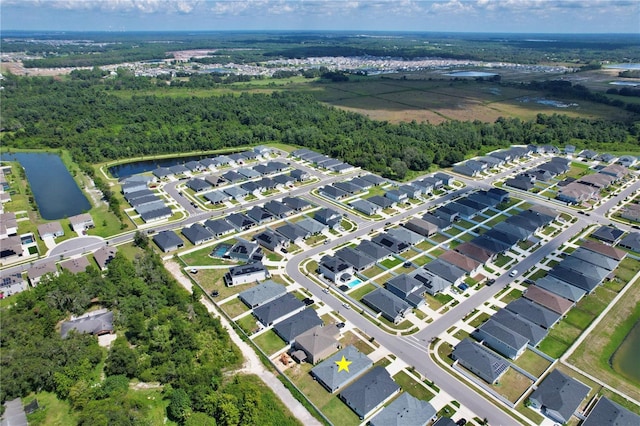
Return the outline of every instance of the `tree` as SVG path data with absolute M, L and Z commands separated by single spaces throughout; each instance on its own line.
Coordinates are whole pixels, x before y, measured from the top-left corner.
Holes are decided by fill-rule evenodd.
M 404 179 L 407 173 L 408 169 L 407 165 L 404 161 L 396 159 L 391 164 L 391 170 L 398 180 L 400 180 Z
M 167 408 L 168 415 L 171 420 L 177 421 L 181 423 L 185 422 L 191 414 L 191 402 L 189 397 L 186 392 L 182 389 L 176 389 L 172 391 L 170 398 L 170 402 Z
M 147 235 L 141 231 L 137 230 L 134 236 L 134 245 L 142 249 L 146 249 L 149 245 L 149 239 Z
M 110 376 L 123 375 L 130 378 L 135 377 L 137 370 L 137 357 L 135 351 L 129 347 L 126 339 L 122 337 L 118 337 L 113 343 L 109 351 L 109 354 L 105 363 L 105 373 Z

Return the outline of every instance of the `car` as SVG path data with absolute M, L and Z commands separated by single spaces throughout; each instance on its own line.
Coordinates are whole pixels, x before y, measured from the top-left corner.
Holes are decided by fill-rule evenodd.
M 307 306 L 309 306 L 315 303 L 315 301 L 313 299 L 309 298 L 305 298 L 304 300 L 303 298 L 303 303 Z
M 636 225 L 635 225 L 630 226 L 634 229 L 640 229 L 640 226 Z
M 327 288 L 324 288 L 323 287 L 322 292 L 327 294 L 331 291 Z
M 515 277 L 518 273 L 517 269 L 513 269 L 509 274 L 510 277 Z
M 535 283 L 536 282 L 530 279 L 525 279 L 525 283 L 530 285 L 534 285 Z
M 288 252 L 289 251 L 285 248 L 283 248 L 281 249 L 282 253 L 283 253 L 287 254 Z
M 198 273 L 198 269 L 194 268 L 192 268 L 191 270 L 190 268 L 190 273 L 192 274 L 196 274 Z
M 338 328 L 344 328 L 346 324 L 343 322 L 339 323 L 337 323 L 336 326 Z
M 467 421 L 466 419 L 463 418 L 459 419 L 456 423 L 456 425 L 461 426 L 462 426 L 466 425 Z
M 326 245 L 330 243 L 330 240 L 326 239 L 328 240 L 325 240 L 323 244 Z
M 390 226 L 391 224 L 391 222 L 387 222 L 386 221 L 385 226 Z
M 343 303 L 342 305 L 345 309 L 349 309 L 351 308 L 349 304 L 347 303 Z
M 460 290 L 464 291 L 468 289 L 469 287 L 466 283 L 462 283 L 457 286 Z
M 412 265 L 412 263 L 408 261 L 406 262 L 404 262 L 403 267 L 406 268 L 410 268 Z
M 213 297 L 217 297 L 219 295 L 219 291 L 218 290 L 214 290 L 211 292 L 211 296 Z
M 489 286 L 490 286 L 495 283 L 495 279 L 492 278 L 488 280 L 486 285 Z

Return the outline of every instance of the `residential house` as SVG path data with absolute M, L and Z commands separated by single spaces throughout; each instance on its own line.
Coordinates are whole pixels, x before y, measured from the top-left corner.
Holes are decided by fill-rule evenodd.
M 195 245 L 199 245 L 211 240 L 215 236 L 206 227 L 199 223 L 196 223 L 190 226 L 184 227 L 181 232 L 191 243 Z
M 274 332 L 286 342 L 286 343 L 291 344 L 296 340 L 299 335 L 317 326 L 321 326 L 324 322 L 318 316 L 315 309 L 305 309 L 280 322 L 273 327 Z
M 407 302 L 410 305 L 415 308 L 422 306 L 425 302 L 424 295 L 427 291 L 427 290 L 423 283 L 414 277 L 406 274 L 401 274 L 392 278 L 385 283 L 385 286 L 388 291 Z
M 410 184 L 406 184 L 398 187 L 398 191 L 406 195 L 407 198 L 412 199 L 416 199 L 421 196 L 423 192 L 421 188 Z
M 351 383 L 372 366 L 373 361 L 364 354 L 360 352 L 353 346 L 350 345 L 329 357 L 310 370 L 310 374 L 323 386 L 330 392 L 333 393 Z M 341 368 L 338 362 L 344 360 L 349 361 L 348 369 Z
M 473 160 L 469 160 L 457 164 L 453 166 L 453 171 L 470 177 L 474 177 L 481 173 L 487 169 L 487 163 L 479 161 Z
M 299 182 L 302 182 L 309 179 L 311 177 L 309 173 L 303 170 L 298 169 L 294 169 L 289 173 L 290 177 L 294 179 Z
M 342 220 L 342 215 L 338 212 L 332 209 L 328 208 L 323 208 L 317 211 L 316 211 L 314 215 L 314 219 L 325 225 L 326 225 L 333 229 L 337 228 L 340 224 Z
M 282 199 L 282 203 L 288 206 L 297 212 L 304 210 L 312 206 L 312 204 L 304 199 L 303 198 L 287 196 Z
M 106 334 L 112 334 L 114 331 L 114 317 L 113 312 L 106 309 L 101 309 L 99 310 L 90 312 L 79 317 L 62 323 L 60 332 L 63 339 L 68 337 L 69 333 L 73 331 L 77 333 L 91 334 L 92 335 L 98 336 Z
M 299 356 L 300 360 L 304 359 L 310 363 L 315 364 L 326 358 L 335 352 L 339 347 L 338 337 L 340 336 L 340 329 L 334 324 L 324 326 L 318 325 L 302 333 L 296 337 L 293 348 L 297 351 L 302 351 L 305 357 Z
M 457 211 L 450 208 L 448 204 L 437 208 L 431 213 L 435 216 L 446 221 L 450 224 L 459 219 L 460 213 Z M 428 220 L 425 215 L 422 219 Z
M 241 184 L 240 183 L 240 188 L 245 191 L 249 194 L 256 196 L 265 191 L 265 188 L 258 184 L 257 182 L 253 181 L 248 181 L 250 182 L 245 182 Z
M 601 396 L 595 405 L 591 410 L 584 421 L 580 426 L 599 426 L 603 425 L 624 426 L 635 426 L 640 424 L 640 417 L 639 415 L 612 401 L 605 396 Z
M 305 239 L 311 236 L 310 232 L 295 223 L 287 223 L 275 229 L 276 232 L 284 237 L 289 243 L 298 245 Z
M 447 209 L 451 211 L 456 212 L 460 218 L 469 219 L 476 215 L 479 211 L 475 208 L 458 202 L 451 202 L 441 209 Z
M 164 252 L 174 251 L 180 248 L 184 247 L 184 242 L 174 231 L 170 230 L 166 230 L 160 232 L 153 236 L 153 240 L 156 245 Z
M 361 191 L 360 187 L 348 181 L 343 181 L 341 182 L 337 182 L 333 184 L 333 186 L 351 195 L 355 194 Z
M 368 372 L 354 383 L 347 388 L 341 391 L 339 397 L 348 406 L 359 416 L 361 420 L 367 417 L 394 396 L 400 392 L 401 388 L 394 382 L 389 373 L 383 366 L 377 366 Z
M 567 423 L 577 410 L 591 389 L 584 384 L 554 368 L 544 379 L 533 393 L 529 397 L 529 402 L 533 408 L 540 410 L 544 415 L 559 423 Z
M 511 359 L 516 359 L 526 350 L 529 340 L 525 337 L 519 334 L 510 328 L 503 325 L 491 319 L 489 319 L 473 332 L 472 336 L 479 341 L 497 352 Z
M 409 198 L 406 193 L 397 189 L 393 189 L 388 191 L 383 195 L 387 198 L 388 198 L 397 203 L 405 203 L 407 202 Z
M 434 295 L 438 293 L 443 291 L 452 284 L 443 278 L 431 272 L 421 268 L 410 273 L 410 276 L 421 282 L 424 286 L 428 294 Z
M 151 173 L 158 179 L 166 179 L 172 177 L 173 177 L 174 173 L 168 168 L 162 167 L 160 167 L 155 170 Z
M 438 229 L 443 231 L 451 227 L 452 226 L 452 222 L 447 219 L 442 218 L 434 215 L 430 213 L 427 213 L 422 216 L 422 220 L 431 223 L 437 227 Z
M 476 245 L 471 242 L 466 242 L 457 246 L 454 250 L 462 254 L 483 264 L 494 259 L 497 254 L 482 247 Z
M 419 234 L 409 230 L 404 227 L 399 227 L 397 228 L 391 228 L 387 231 L 387 235 L 396 239 L 402 242 L 411 246 L 418 244 L 425 240 L 425 237 Z
M 487 196 L 495 199 L 500 203 L 508 201 L 509 197 L 509 192 L 500 188 L 492 188 L 488 190 L 487 189 L 486 194 Z
M 232 199 L 236 201 L 243 201 L 245 197 L 249 194 L 247 191 L 242 188 L 238 186 L 231 186 L 233 187 L 228 187 L 223 190 Z
M 464 271 L 470 275 L 474 275 L 482 267 L 482 263 L 453 250 L 449 250 L 438 257 L 448 263 L 456 266 Z
M 603 281 L 596 276 L 588 275 L 588 273 L 593 271 L 580 271 L 563 266 L 563 261 L 561 263 L 553 267 L 548 273 L 548 275 L 555 277 L 572 285 L 584 290 L 588 293 L 590 293 Z
M 183 165 L 180 164 L 168 167 L 174 176 L 177 175 L 183 175 L 189 172 L 189 169 Z
M 553 311 L 564 316 L 575 304 L 575 303 L 556 294 L 535 285 L 531 285 L 524 291 L 523 297 Z
M 247 262 L 251 262 L 258 258 L 262 259 L 262 253 L 258 244 L 254 243 L 241 239 L 237 242 L 226 252 L 225 257 L 236 260 Z
M 382 209 L 379 205 L 372 203 L 365 199 L 357 199 L 349 203 L 351 207 L 360 212 L 366 215 L 372 216 L 380 213 Z
M 637 253 L 640 253 L 640 232 L 631 232 L 620 241 L 618 245 L 621 247 L 631 250 Z
M 630 155 L 623 155 L 618 158 L 618 162 L 621 166 L 629 168 L 630 167 L 634 166 L 638 161 L 638 157 L 637 157 Z
M 236 183 L 245 180 L 244 176 L 234 171 L 230 170 L 221 175 L 226 181 L 232 183 Z
M 69 221 L 72 229 L 79 235 L 85 234 L 85 231 L 95 227 L 92 217 L 88 213 L 85 213 L 69 217 Z
M 640 222 L 640 204 L 630 204 L 625 206 L 619 211 L 622 218 L 636 222 Z
M 292 293 L 287 293 L 282 296 L 258 307 L 253 310 L 254 316 L 266 327 L 267 327 L 290 317 L 305 309 L 305 304 L 294 296 Z
M 535 281 L 536 286 L 551 292 L 557 295 L 573 302 L 579 301 L 586 293 L 586 291 L 582 289 L 550 275 L 546 275 L 546 276 Z
M 396 206 L 396 202 L 389 198 L 384 197 L 379 195 L 375 195 L 373 196 L 368 198 L 367 200 L 372 203 L 379 205 L 382 209 L 395 208 Z
M 473 244 L 483 248 L 497 255 L 506 251 L 513 245 L 489 236 L 485 234 L 479 236 L 472 239 L 471 242 Z
M 584 240 L 581 245 L 581 248 L 599 253 L 616 260 L 621 262 L 625 257 L 627 253 L 622 250 L 618 249 L 609 245 L 589 240 Z
M 64 235 L 64 231 L 59 221 L 54 222 L 48 222 L 37 227 L 38 233 L 41 239 L 50 238 L 56 238 Z
M 0 277 L 0 294 L 2 298 L 4 298 L 20 292 L 25 291 L 28 287 L 27 281 L 22 277 L 22 274 L 18 273 L 16 274 L 12 274 L 4 275 Z
M 505 181 L 505 185 L 513 188 L 518 189 L 525 191 L 528 191 L 535 187 L 535 178 L 532 178 L 530 175 L 520 174 L 513 178 L 508 179 Z
M 255 262 L 233 267 L 232 266 L 224 276 L 225 283 L 228 287 L 259 281 L 263 281 L 271 276 L 269 275 L 267 270 L 261 262 Z
M 349 194 L 346 192 L 332 185 L 327 185 L 319 189 L 320 194 L 325 196 L 334 200 L 339 200 L 348 196 Z
M 243 291 L 238 294 L 240 300 L 251 309 L 258 307 L 282 296 L 287 292 L 286 287 L 271 280 L 267 280 L 252 288 Z
M 598 188 L 586 185 L 577 182 L 573 182 L 561 188 L 557 191 L 556 199 L 571 204 L 579 204 L 585 201 L 599 198 L 599 192 Z
M 206 182 L 208 182 L 211 186 L 216 187 L 227 184 L 227 180 L 222 177 L 217 175 L 209 175 L 204 178 Z
M 321 258 L 319 265 L 319 273 L 325 277 L 328 280 L 336 284 L 344 283 L 350 281 L 354 273 L 353 266 L 343 260 L 337 256 L 332 256 L 326 255 Z
M 357 251 L 362 253 L 374 259 L 378 262 L 382 261 L 383 259 L 391 257 L 393 253 L 389 249 L 369 240 L 363 240 L 356 248 Z
M 403 320 L 406 314 L 410 312 L 411 306 L 405 301 L 388 290 L 383 288 L 378 288 L 362 297 L 362 302 L 373 309 L 387 319 L 395 324 L 397 324 Z
M 437 411 L 430 403 L 411 396 L 408 392 L 404 392 L 374 416 L 368 423 L 371 426 L 426 426 L 437 418 Z
M 297 226 L 303 229 L 310 235 L 315 235 L 319 234 L 328 229 L 327 225 L 321 223 L 314 219 L 310 218 L 305 218 L 295 223 Z
M 362 191 L 370 189 L 373 185 L 371 182 L 358 177 L 354 177 L 356 178 L 352 178 L 349 182 L 354 185 L 360 188 L 360 191 Z
M 418 234 L 422 235 L 426 237 L 430 237 L 437 233 L 438 229 L 437 225 L 419 218 L 413 218 L 403 224 L 404 227 Z
M 398 254 L 410 248 L 410 245 L 397 239 L 393 237 L 387 233 L 383 233 L 377 235 L 370 240 L 386 248 L 392 252 Z
M 580 247 L 571 253 L 570 257 L 579 259 L 583 261 L 594 265 L 598 267 L 609 271 L 613 271 L 618 265 L 619 261 L 616 260 L 599 253 L 591 251 L 581 247 Z
M 618 240 L 624 233 L 624 231 L 614 227 L 610 226 L 600 226 L 597 230 L 592 233 L 591 236 L 592 237 L 609 244 L 615 244 Z
M 255 206 L 248 210 L 247 210 L 246 214 L 249 218 L 253 219 L 256 223 L 261 224 L 274 220 L 274 215 L 267 210 L 259 206 Z
M 253 238 L 257 243 L 271 251 L 276 251 L 288 247 L 289 243 L 287 239 L 281 235 L 271 230 L 267 229 L 253 236 Z
M 237 231 L 243 231 L 249 229 L 253 227 L 257 224 L 253 219 L 242 213 L 233 213 L 226 216 L 226 221 L 230 223 Z
M 423 266 L 423 269 L 432 273 L 442 278 L 446 281 L 451 285 L 456 286 L 461 283 L 466 274 L 464 270 L 450 263 L 443 259 L 439 258 L 431 262 L 430 262 Z
M 262 176 L 263 175 L 259 172 L 251 168 L 241 168 L 237 170 L 237 173 L 241 174 L 243 176 L 247 179 L 252 179 L 257 178 Z
M 285 174 L 279 174 L 274 177 L 273 180 L 276 184 L 281 185 L 284 187 L 293 187 L 296 181 L 294 178 Z
M 506 309 L 500 309 L 492 316 L 490 320 L 495 322 L 512 331 L 517 333 L 527 339 L 530 345 L 535 347 L 545 338 L 548 333 L 548 330 L 540 326 L 517 315 Z
M 191 179 L 187 181 L 186 186 L 191 189 L 195 192 L 198 193 L 211 188 L 211 186 L 208 182 L 203 179 L 197 178 L 193 179 Z
M 81 256 L 82 257 L 77 257 L 69 259 L 60 263 L 60 267 L 65 270 L 69 271 L 69 272 L 74 274 L 84 272 L 86 272 L 86 269 L 91 265 L 87 257 Z
M 372 174 L 364 174 L 366 175 L 361 175 L 360 178 L 371 183 L 372 185 L 377 186 L 384 184 L 386 180 L 376 175 Z
M 507 304 L 505 308 L 513 313 L 546 329 L 550 329 L 553 325 L 561 319 L 561 315 L 525 298 L 520 297 Z
M 335 255 L 344 261 L 352 266 L 354 270 L 359 272 L 371 267 L 376 264 L 376 259 L 370 257 L 362 252 L 350 247 L 343 247 L 336 252 Z
M 92 254 L 99 268 L 103 271 L 107 269 L 109 263 L 114 259 L 117 252 L 117 248 L 110 246 L 103 246 Z
M 0 239 L 0 259 L 4 259 L 14 257 L 22 257 L 25 251 L 22 246 L 21 239 L 18 235 L 14 235 L 7 237 L 6 236 Z M 0 223 L 0 229 L 2 226 Z
M 470 338 L 465 338 L 455 346 L 451 355 L 453 360 L 482 379 L 491 384 L 496 383 L 509 367 L 509 363 L 481 345 L 473 342 Z
M 235 228 L 231 224 L 225 220 L 221 218 L 213 220 L 209 219 L 204 222 L 205 227 L 217 238 L 230 233 L 234 232 Z
M 437 172 L 432 176 L 436 179 L 441 181 L 443 186 L 451 186 L 454 180 L 453 176 L 441 172 Z

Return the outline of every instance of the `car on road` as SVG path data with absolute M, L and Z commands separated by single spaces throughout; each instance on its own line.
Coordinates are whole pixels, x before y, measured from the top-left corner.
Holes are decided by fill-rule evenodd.
M 406 262 L 404 262 L 403 266 L 404 268 L 408 268 L 412 267 L 412 263 L 408 261 Z
M 492 278 L 488 280 L 486 285 L 489 286 L 490 286 L 495 283 L 495 279 Z
M 343 303 L 342 305 L 345 309 L 349 309 L 351 308 L 349 304 L 347 303 Z
M 343 322 L 339 323 L 337 323 L 336 326 L 338 328 L 344 328 L 346 324 Z
M 517 269 L 513 269 L 509 274 L 510 277 L 515 277 L 518 273 Z
M 328 294 L 330 292 L 328 288 L 324 288 L 323 287 L 322 292 Z

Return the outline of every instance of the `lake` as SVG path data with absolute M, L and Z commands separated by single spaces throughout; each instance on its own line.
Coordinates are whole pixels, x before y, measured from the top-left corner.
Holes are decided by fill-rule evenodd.
M 631 70 L 640 70 L 640 63 L 626 63 L 622 64 L 615 64 L 605 65 L 604 68 L 614 69 Z
M 91 205 L 71 175 L 58 155 L 45 153 L 11 153 L 0 156 L 1 161 L 18 161 L 24 169 L 28 181 L 36 203 L 42 218 L 48 220 L 55 220 L 76 215 L 91 210 Z
M 613 369 L 619 373 L 635 381 L 640 381 L 640 362 L 638 362 L 638 353 L 640 353 L 640 322 L 637 322 L 626 337 L 623 343 L 618 347 L 611 360 Z
M 445 74 L 444 73 L 445 76 L 464 77 L 490 77 L 495 76 L 498 74 L 494 73 L 475 71 L 459 71 L 457 72 L 453 72 Z
M 120 164 L 108 168 L 110 174 L 116 178 L 123 178 L 137 174 L 148 172 L 155 170 L 159 167 L 169 167 L 195 160 L 195 161 L 210 157 L 206 155 L 195 155 L 193 156 L 188 156 L 168 158 L 148 160 L 143 160 Z

